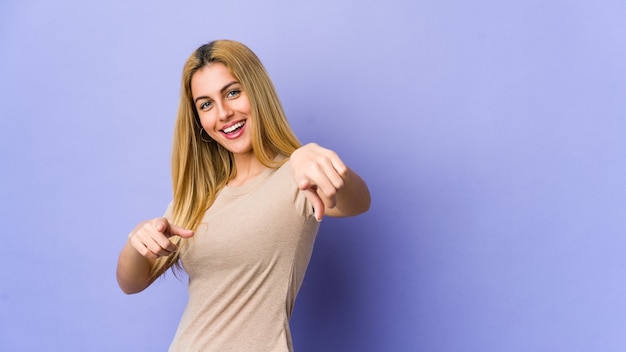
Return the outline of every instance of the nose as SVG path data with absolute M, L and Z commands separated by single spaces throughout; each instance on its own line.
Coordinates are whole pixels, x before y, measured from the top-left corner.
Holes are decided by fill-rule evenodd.
M 228 120 L 232 115 L 233 114 L 233 110 L 232 110 L 227 102 L 223 102 L 216 105 L 218 116 L 219 120 Z

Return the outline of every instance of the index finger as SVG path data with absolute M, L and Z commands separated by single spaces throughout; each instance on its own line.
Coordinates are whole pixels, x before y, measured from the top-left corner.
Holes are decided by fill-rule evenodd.
M 309 201 L 313 207 L 314 211 L 314 216 L 319 223 L 324 217 L 325 207 L 324 203 L 316 191 L 311 189 L 303 190 L 305 196 Z
M 194 232 L 190 230 L 177 226 L 169 222 L 167 218 L 160 218 L 155 220 L 155 229 L 167 237 L 178 236 L 186 238 L 193 236 Z

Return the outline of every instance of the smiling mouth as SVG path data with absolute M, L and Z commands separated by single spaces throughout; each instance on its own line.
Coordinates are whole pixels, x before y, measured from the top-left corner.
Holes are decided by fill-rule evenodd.
M 223 133 L 228 134 L 232 133 L 238 130 L 244 126 L 245 124 L 245 120 L 244 120 L 230 126 L 226 128 L 221 130 Z

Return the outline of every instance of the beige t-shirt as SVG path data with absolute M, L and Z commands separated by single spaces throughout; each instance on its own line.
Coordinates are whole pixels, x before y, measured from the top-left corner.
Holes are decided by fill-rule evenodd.
M 182 264 L 189 276 L 189 300 L 169 351 L 190 352 L 200 351 L 239 352 L 255 351 L 270 352 L 284 352 L 293 351 L 289 323 L 295 300 L 309 262 L 319 224 L 314 217 L 312 207 L 297 187 L 290 172 L 290 162 L 276 170 L 268 169 L 242 186 L 224 188 L 206 214 L 188 247 L 181 255 Z

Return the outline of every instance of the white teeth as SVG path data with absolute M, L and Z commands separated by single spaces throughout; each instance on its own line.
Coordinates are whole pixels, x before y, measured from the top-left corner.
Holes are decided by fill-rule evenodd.
M 240 122 L 231 126 L 227 128 L 222 130 L 225 133 L 230 133 L 243 126 L 246 123 L 243 121 Z

